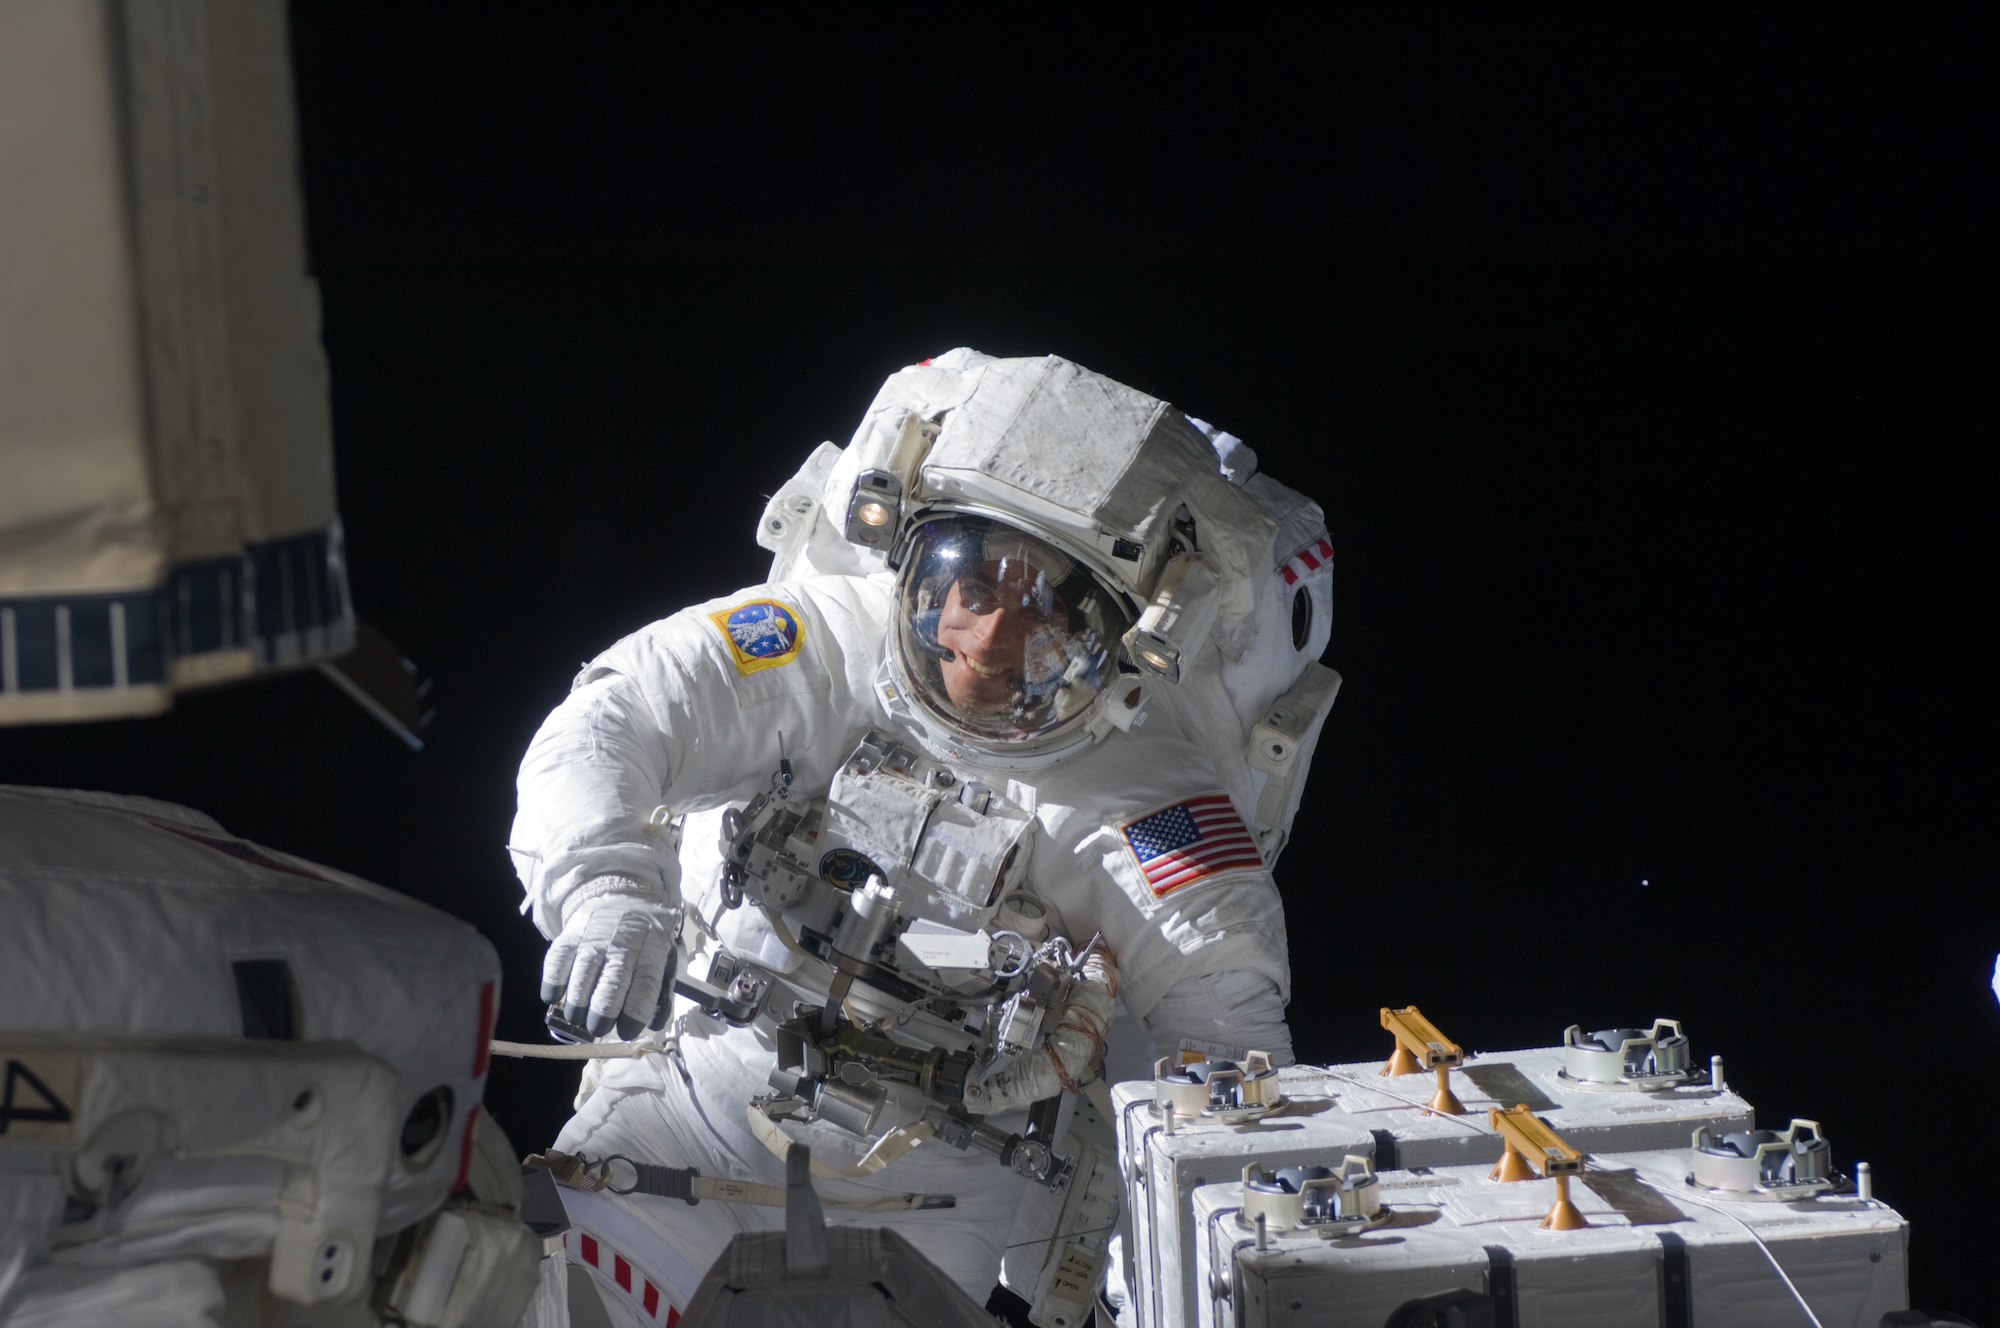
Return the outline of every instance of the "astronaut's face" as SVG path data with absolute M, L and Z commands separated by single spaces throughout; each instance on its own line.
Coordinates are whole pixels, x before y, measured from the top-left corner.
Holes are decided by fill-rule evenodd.
M 1062 671 L 1065 660 L 1063 645 L 1067 610 L 1042 571 L 1023 559 L 1011 558 L 980 563 L 964 570 L 950 587 L 938 618 L 937 641 L 950 655 L 939 663 L 945 691 L 953 703 L 971 715 L 1005 713 L 1026 684 L 1045 682 Z
M 940 517 L 921 526 L 899 569 L 897 627 L 892 636 L 893 659 L 909 700 L 926 715 L 948 727 L 954 738 L 982 750 L 1014 752 L 1079 721 L 1118 672 L 1113 651 L 1131 624 L 1128 607 L 1072 555 L 1047 540 L 986 516 Z

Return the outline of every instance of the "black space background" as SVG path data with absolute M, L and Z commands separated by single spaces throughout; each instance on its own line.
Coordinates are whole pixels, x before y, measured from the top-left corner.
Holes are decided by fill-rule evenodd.
M 504 851 L 517 756 L 582 659 L 648 619 L 762 578 L 752 527 L 764 499 L 822 438 L 843 443 L 887 372 L 952 346 L 1070 357 L 1239 433 L 1272 473 L 1325 505 L 1340 558 L 1331 663 L 1346 676 L 1279 879 L 1290 908 L 1296 1048 L 1307 1061 L 1382 1055 L 1376 1007 L 1414 1002 L 1472 1048 L 1551 1044 L 1564 1028 L 1679 1018 L 1771 1124 L 1810 1115 L 1912 1220 L 1915 1303 L 1989 1315 L 2000 1298 L 1975 1264 L 1990 1169 L 1977 1110 L 1999 1091 L 1989 669 L 1993 310 L 1995 27 L 1968 9 L 1855 15 L 1215 20 L 1141 9 L 1085 27 L 1047 7 L 693 26 L 637 7 L 429 8 L 320 0 L 293 8 L 306 192 L 332 372 L 339 475 L 357 608 L 438 679 L 430 749 L 409 753 L 315 675 L 189 697 L 161 720 L 0 733 L 0 780 L 141 792 L 205 808 L 238 833 L 372 877 L 476 922 L 507 965 L 501 1035 L 534 1038 L 539 952 Z M 575 1072 L 499 1061 L 488 1099 L 522 1151 L 548 1142 Z

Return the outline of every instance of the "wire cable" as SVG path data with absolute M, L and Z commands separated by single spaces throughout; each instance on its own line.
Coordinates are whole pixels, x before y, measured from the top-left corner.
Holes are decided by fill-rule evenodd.
M 661 1047 L 639 1042 L 560 1044 L 525 1044 L 495 1039 L 489 1043 L 491 1053 L 500 1056 L 523 1058 L 560 1060 L 637 1059 Z
M 1675 1190 L 1669 1191 L 1643 1176 L 1638 1176 L 1642 1183 L 1669 1200 L 1681 1199 L 1710 1209 L 1732 1220 L 1750 1236 L 1806 1316 L 1814 1328 L 1825 1328 L 1759 1233 L 1739 1216 L 1716 1203 Z M 1586 1163 L 1588 1168 L 1594 1170 L 1610 1170 Z
M 1080 1236 L 1099 1234 L 1116 1230 L 1116 1223 L 1114 1225 L 1080 1231 L 1054 1234 L 1050 1236 L 1009 1244 L 1003 1249 L 1011 1249 L 1034 1245 L 1050 1244 L 1059 1240 L 1066 1240 Z
M 1337 1072 L 1328 1070 L 1328 1076 L 1422 1109 L 1428 1114 L 1462 1125 L 1476 1133 L 1491 1136 L 1497 1132 L 1477 1124 L 1465 1117 L 1436 1112 L 1425 1102 L 1415 1100 Z

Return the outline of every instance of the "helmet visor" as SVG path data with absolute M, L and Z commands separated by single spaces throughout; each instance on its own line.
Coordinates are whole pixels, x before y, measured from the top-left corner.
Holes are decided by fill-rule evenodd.
M 969 739 L 1015 744 L 1047 736 L 1083 713 L 1116 676 L 1115 652 L 1131 621 L 1122 600 L 1108 590 L 1086 566 L 1045 541 L 983 517 L 951 517 L 919 527 L 901 573 L 897 651 L 915 701 Z

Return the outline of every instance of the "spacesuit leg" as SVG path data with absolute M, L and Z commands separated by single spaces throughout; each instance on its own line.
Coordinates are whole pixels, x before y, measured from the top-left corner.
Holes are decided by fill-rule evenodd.
M 568 1308 L 569 1289 L 568 1262 L 565 1256 L 555 1254 L 543 1258 L 539 1264 L 536 1287 L 514 1328 L 573 1328 Z
M 742 1047 L 730 1039 L 687 1036 L 680 1064 L 660 1054 L 637 1061 L 612 1061 L 595 1093 L 558 1136 L 557 1150 L 598 1159 L 615 1154 L 670 1167 L 698 1167 L 702 1174 L 784 1185 L 784 1165 L 749 1131 L 744 1111 L 754 1086 Z M 994 1283 L 1026 1182 L 980 1152 L 926 1146 L 865 1180 L 817 1180 L 829 1223 L 884 1227 L 896 1231 L 982 1304 Z M 641 1195 L 563 1192 L 572 1222 L 593 1240 L 595 1263 L 577 1239 L 570 1260 L 601 1272 L 619 1256 L 658 1289 L 661 1301 L 682 1309 L 709 1266 L 738 1232 L 784 1229 L 783 1210 L 713 1201 L 698 1204 Z M 873 1213 L 842 1205 L 906 1192 L 952 1195 L 953 1208 Z
M 993 1287 L 1005 1245 L 1028 1182 L 982 1152 L 927 1143 L 873 1176 L 858 1180 L 822 1179 L 816 1182 L 830 1224 L 876 1226 L 896 1231 L 981 1304 Z M 684 1131 L 699 1131 L 710 1139 L 717 1154 L 731 1158 L 739 1168 L 728 1174 L 773 1184 L 784 1184 L 784 1164 L 751 1134 L 744 1110 L 751 1096 L 767 1089 L 769 1053 L 745 1031 L 705 1034 L 692 1027 L 682 1041 L 689 1077 L 669 1085 L 673 1110 L 681 1114 Z M 952 1196 L 951 1208 L 870 1213 L 841 1205 L 909 1193 Z M 748 1208 L 738 1210 L 759 1229 L 782 1230 L 784 1218 L 778 1209 Z M 1024 1113 L 1005 1113 L 992 1119 L 1011 1131 L 1025 1128 Z M 901 1124 L 914 1122 L 922 1103 L 908 1102 L 899 1107 Z M 841 1159 L 816 1147 L 815 1156 L 836 1165 Z
M 573 1228 L 565 1240 L 572 1282 L 581 1278 L 597 1288 L 616 1322 L 664 1324 L 668 1310 L 684 1311 L 705 1272 L 735 1234 L 764 1226 L 754 1220 L 752 1209 L 716 1202 L 693 1205 L 646 1195 L 621 1196 L 564 1189 L 563 1198 Z M 705 1176 L 740 1174 L 708 1141 L 686 1130 L 670 1090 L 678 1075 L 659 1056 L 617 1064 L 557 1137 L 556 1150 L 597 1159 L 615 1155 L 672 1167 L 697 1167 Z

